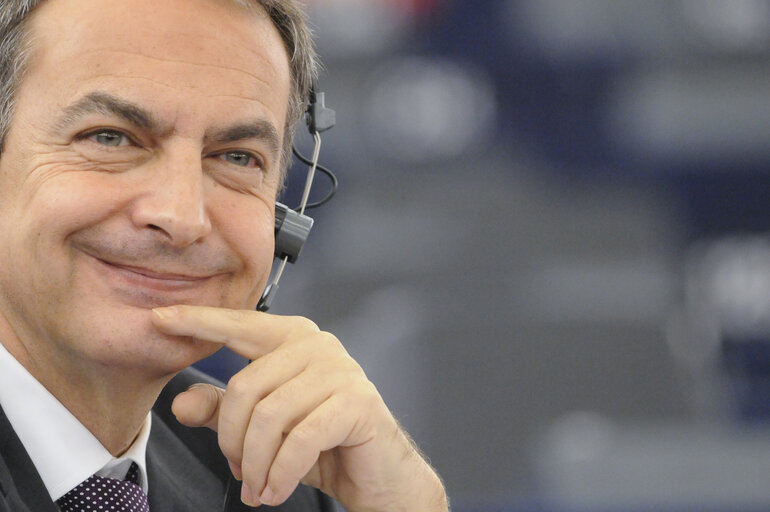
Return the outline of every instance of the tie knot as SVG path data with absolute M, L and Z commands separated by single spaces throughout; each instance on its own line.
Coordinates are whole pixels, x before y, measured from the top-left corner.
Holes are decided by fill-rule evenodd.
M 149 512 L 149 508 L 146 495 L 138 484 L 138 466 L 133 462 L 126 476 L 126 480 L 122 480 L 94 475 L 57 500 L 57 504 L 62 512 Z
M 137 463 L 132 461 L 128 471 L 124 479 L 126 481 L 139 485 L 139 467 Z

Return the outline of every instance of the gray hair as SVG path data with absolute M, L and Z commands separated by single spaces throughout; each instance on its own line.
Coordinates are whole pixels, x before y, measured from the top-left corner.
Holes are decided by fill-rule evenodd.
M 291 159 L 292 140 L 297 126 L 302 117 L 312 84 L 317 76 L 319 65 L 307 19 L 301 4 L 296 0 L 229 0 L 242 7 L 252 10 L 262 7 L 280 34 L 289 57 L 291 80 L 291 88 L 284 132 L 284 142 L 281 155 L 282 171 L 286 169 Z M 24 76 L 33 45 L 28 30 L 29 13 L 46 0 L 0 0 L 0 94 L 0 153 L 2 153 L 14 113 L 15 95 Z

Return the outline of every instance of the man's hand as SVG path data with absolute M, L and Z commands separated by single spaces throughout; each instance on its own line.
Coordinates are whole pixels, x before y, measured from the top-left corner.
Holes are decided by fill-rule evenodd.
M 336 338 L 305 318 L 276 316 L 254 311 L 187 306 L 154 309 L 153 322 L 161 332 L 222 344 L 254 362 L 232 377 L 225 390 L 202 384 L 194 386 L 174 399 L 173 410 L 180 422 L 189 426 L 205 426 L 218 432 L 220 446 L 235 476 L 243 481 L 242 500 L 246 503 L 276 505 L 286 500 L 300 482 L 314 486 L 338 500 L 350 511 L 448 511 L 447 499 L 439 478 L 419 453 L 388 410 L 374 386 Z

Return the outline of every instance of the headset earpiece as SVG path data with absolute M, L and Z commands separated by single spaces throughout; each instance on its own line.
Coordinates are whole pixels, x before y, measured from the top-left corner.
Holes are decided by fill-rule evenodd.
M 311 134 L 325 131 L 333 127 L 336 123 L 336 111 L 325 106 L 325 93 L 321 92 L 316 93 L 313 87 L 310 94 L 310 100 L 307 112 L 307 122 L 308 128 Z
M 275 208 L 275 257 L 279 259 L 287 258 L 289 263 L 295 263 L 308 237 L 314 222 L 311 217 L 295 212 L 282 203 L 276 203 Z

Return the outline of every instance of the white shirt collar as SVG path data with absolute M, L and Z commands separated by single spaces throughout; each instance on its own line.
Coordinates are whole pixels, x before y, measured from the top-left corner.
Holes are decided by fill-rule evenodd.
M 140 484 L 147 493 L 146 448 L 151 426 L 151 415 L 148 414 L 137 438 L 124 455 L 118 459 L 114 458 L 90 431 L 86 428 L 6 350 L 0 342 L 0 404 L 39 473 L 52 499 L 56 500 L 94 474 L 119 478 L 124 477 L 132 459 L 140 466 Z

